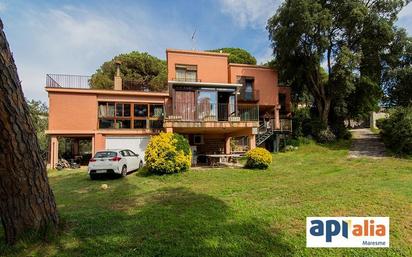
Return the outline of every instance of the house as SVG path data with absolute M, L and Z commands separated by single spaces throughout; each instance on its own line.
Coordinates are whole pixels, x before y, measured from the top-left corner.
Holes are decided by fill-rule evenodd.
M 64 149 L 59 144 L 59 138 L 70 139 L 69 149 L 65 149 L 74 158 L 82 154 L 81 146 L 87 145 L 91 154 L 99 150 L 114 148 L 128 148 L 142 155 L 151 136 L 163 131 L 179 133 L 187 137 L 198 161 L 202 162 L 202 155 L 213 153 L 227 153 L 248 150 L 260 145 L 273 150 L 282 135 L 290 133 L 291 129 L 290 110 L 291 112 L 290 88 L 278 86 L 278 75 L 276 71 L 263 66 L 228 63 L 228 54 L 210 52 L 167 49 L 168 88 L 167 92 L 152 92 L 144 85 L 133 84 L 133 81 L 123 81 L 118 66 L 114 81 L 114 90 L 90 89 L 90 77 L 82 76 L 50 74 L 46 76 L 46 88 L 49 98 L 49 128 L 46 133 L 51 137 L 49 163 L 53 167 Z

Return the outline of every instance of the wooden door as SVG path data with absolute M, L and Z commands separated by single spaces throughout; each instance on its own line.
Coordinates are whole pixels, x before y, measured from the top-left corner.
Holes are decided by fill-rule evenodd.
M 195 96 L 195 92 L 193 91 L 176 91 L 175 94 L 174 105 L 175 111 L 175 115 L 180 116 L 182 116 L 183 121 L 184 120 L 195 120 L 196 106 Z

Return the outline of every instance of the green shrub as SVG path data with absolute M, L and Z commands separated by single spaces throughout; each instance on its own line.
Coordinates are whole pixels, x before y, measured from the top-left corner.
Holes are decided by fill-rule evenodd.
M 329 128 L 319 131 L 316 135 L 316 138 L 319 143 L 330 143 L 336 140 L 336 136 L 333 133 Z
M 246 153 L 246 157 L 247 159 L 245 167 L 247 168 L 256 169 L 267 169 L 272 162 L 272 156 L 269 151 L 263 148 L 256 148 L 251 150 L 250 150 Z
M 386 119 L 381 119 L 377 121 L 377 125 L 381 132 L 380 132 L 384 142 L 391 150 L 398 154 L 402 154 L 411 155 L 412 153 L 412 106 L 410 107 L 400 107 L 396 109 L 390 113 L 390 117 Z
M 337 139 L 341 139 L 348 140 L 352 138 L 352 134 L 351 133 L 348 129 L 344 124 L 343 122 L 336 122 L 336 124 L 333 124 L 332 129 L 333 134 L 335 135 Z
M 145 164 L 149 172 L 155 174 L 166 174 L 177 173 L 186 171 L 190 168 L 192 155 L 190 149 L 188 141 L 182 136 L 177 134 L 169 133 L 159 133 L 161 134 L 152 137 L 149 143 L 145 152 Z
M 297 109 L 294 113 L 292 119 L 292 128 L 293 126 L 292 134 L 293 138 L 296 138 L 310 135 L 312 133 L 310 109 L 308 108 L 300 108 L 302 109 Z
M 287 139 L 286 141 L 286 145 L 290 145 L 296 147 L 303 145 L 306 145 L 312 143 L 313 140 L 309 137 L 302 137 Z

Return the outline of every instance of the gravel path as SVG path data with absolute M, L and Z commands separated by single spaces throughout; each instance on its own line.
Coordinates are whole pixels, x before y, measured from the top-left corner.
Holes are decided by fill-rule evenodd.
M 352 129 L 351 132 L 353 137 L 352 141 L 352 145 L 349 152 L 349 157 L 352 158 L 366 157 L 375 158 L 381 158 L 385 157 L 385 147 L 379 136 L 371 132 L 370 129 Z

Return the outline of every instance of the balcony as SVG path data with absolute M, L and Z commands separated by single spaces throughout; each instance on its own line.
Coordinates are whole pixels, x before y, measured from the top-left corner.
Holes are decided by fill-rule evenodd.
M 205 128 L 234 127 L 245 128 L 258 127 L 259 123 L 259 109 L 258 105 L 250 104 L 208 103 L 199 103 L 195 104 L 186 102 L 176 102 L 166 107 L 165 127 L 169 127 L 174 128 L 178 127 L 185 128 Z
M 110 89 L 106 88 L 93 88 L 91 84 L 91 76 L 76 75 L 60 74 L 46 74 L 46 88 L 53 88 L 76 89 L 90 89 L 109 90 L 113 90 L 114 82 Z M 166 92 L 167 89 L 152 90 L 146 82 L 137 80 L 125 79 L 122 82 L 122 90 L 125 91 L 148 92 Z
M 239 93 L 238 97 L 238 101 L 247 102 L 258 102 L 260 99 L 260 91 L 258 90 L 254 90 L 250 92 L 245 92 L 245 90 L 241 90 Z
M 280 119 L 280 126 L 279 131 L 282 132 L 292 132 L 292 119 Z
M 65 88 L 84 89 L 90 89 L 91 87 L 91 76 L 74 75 L 58 74 L 47 74 L 46 77 L 46 87 L 49 88 Z
M 269 130 L 275 132 L 292 132 L 292 119 L 288 118 L 281 118 L 279 119 L 279 123 L 280 124 L 276 125 L 275 119 L 270 119 L 269 123 L 267 125 L 262 121 L 260 122 L 261 126 L 260 125 L 260 130 L 262 130 L 262 129 L 266 131 Z

